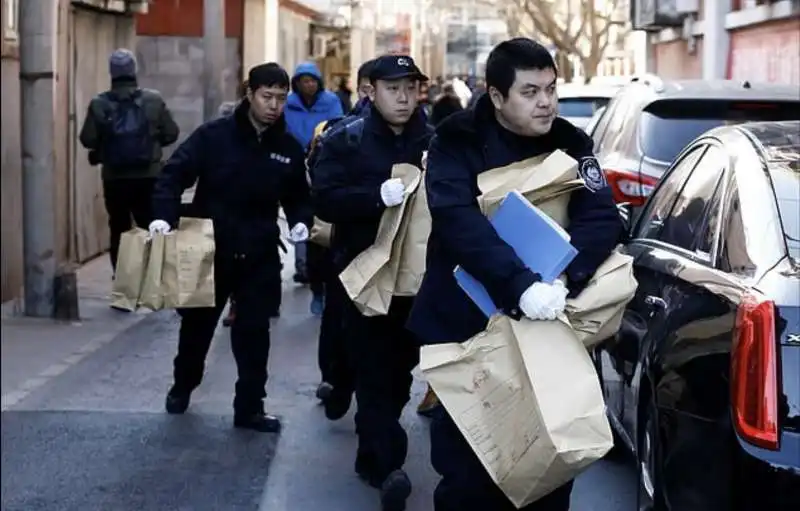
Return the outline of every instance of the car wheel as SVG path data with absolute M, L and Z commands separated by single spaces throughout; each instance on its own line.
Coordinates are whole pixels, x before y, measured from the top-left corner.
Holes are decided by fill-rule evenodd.
M 647 402 L 647 407 L 642 418 L 643 427 L 640 435 L 637 455 L 638 467 L 638 503 L 637 510 L 642 511 L 667 511 L 663 498 L 663 488 L 661 484 L 661 474 L 662 462 L 658 424 L 658 413 L 655 401 L 651 398 Z

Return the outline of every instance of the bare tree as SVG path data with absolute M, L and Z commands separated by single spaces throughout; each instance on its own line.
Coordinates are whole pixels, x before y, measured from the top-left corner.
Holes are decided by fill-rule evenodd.
M 614 18 L 614 14 L 625 0 L 606 0 L 602 3 L 595 0 L 477 0 L 481 2 L 493 2 L 505 19 L 511 36 L 530 36 L 540 39 L 546 39 L 555 47 L 560 58 L 562 69 L 566 63 L 565 55 L 576 55 L 580 60 L 584 78 L 587 82 L 595 75 L 609 45 L 614 43 L 619 31 L 626 28 L 626 24 Z M 571 78 L 571 70 L 564 69 L 565 79 Z M 618 30 L 611 30 L 615 25 Z

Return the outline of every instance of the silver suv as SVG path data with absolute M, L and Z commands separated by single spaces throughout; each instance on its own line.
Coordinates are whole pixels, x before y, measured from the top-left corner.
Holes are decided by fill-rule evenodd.
M 593 138 L 597 155 L 618 203 L 628 203 L 634 207 L 641 206 L 671 162 L 687 144 L 706 131 L 719 126 L 755 121 L 779 121 L 800 119 L 800 90 L 793 85 L 762 84 L 725 80 L 663 80 L 653 76 L 636 77 L 617 93 L 596 122 L 591 123 L 589 135 Z

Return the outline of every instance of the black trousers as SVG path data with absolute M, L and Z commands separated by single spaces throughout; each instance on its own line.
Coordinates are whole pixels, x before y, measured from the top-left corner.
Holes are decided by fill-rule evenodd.
M 322 295 L 325 291 L 325 284 L 330 281 L 333 273 L 333 263 L 330 249 L 317 244 L 309 242 L 307 245 L 306 272 L 309 282 L 310 289 L 314 295 Z
M 321 380 L 332 385 L 337 393 L 349 395 L 355 391 L 355 374 L 349 359 L 344 315 L 348 306 L 349 299 L 343 286 L 336 275 L 332 273 L 324 287 L 325 305 L 321 319 L 318 346 L 318 363 L 321 375 Z
M 121 235 L 133 227 L 133 221 L 140 228 L 147 229 L 152 219 L 152 194 L 155 183 L 155 178 L 134 178 L 130 179 L 103 180 L 104 201 L 108 216 L 110 235 L 110 255 L 112 267 L 115 271 Z
M 357 455 L 357 464 L 366 471 L 372 484 L 379 484 L 393 471 L 403 467 L 408 451 L 408 437 L 399 420 L 403 409 L 410 399 L 410 392 L 413 378 L 411 372 L 419 360 L 419 348 L 414 336 L 404 328 L 411 308 L 412 300 L 395 298 L 387 316 L 369 317 L 362 316 L 349 301 L 348 322 L 345 326 L 349 339 L 349 350 L 351 363 L 355 369 L 356 398 L 358 407 L 355 419 L 359 443 Z
M 492 480 L 442 405 L 433 411 L 430 427 L 431 459 L 433 467 L 442 477 L 434 493 L 434 511 L 517 511 L 517 509 Z M 573 483 L 569 482 L 541 499 L 522 508 L 522 511 L 569 511 L 570 499 Z
M 280 264 L 276 254 L 268 260 L 261 258 L 250 258 L 240 255 L 218 256 L 215 262 L 216 307 L 184 309 L 178 310 L 182 318 L 180 329 L 178 352 L 174 360 L 174 385 L 179 391 L 191 392 L 200 384 L 204 371 L 206 357 L 222 311 L 228 298 L 233 294 L 236 299 L 236 319 L 230 329 L 232 350 L 238 370 L 238 379 L 235 386 L 234 411 L 238 413 L 253 413 L 263 410 L 263 400 L 266 396 L 267 366 L 270 344 L 270 310 L 275 307 L 275 289 L 280 290 Z

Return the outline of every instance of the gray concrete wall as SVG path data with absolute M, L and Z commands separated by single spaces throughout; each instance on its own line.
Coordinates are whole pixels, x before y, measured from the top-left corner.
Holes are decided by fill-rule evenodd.
M 18 296 L 23 285 L 22 211 L 22 182 L 20 136 L 20 101 L 19 62 L 14 56 L 4 55 L 0 61 L 2 69 L 2 92 L 1 98 L 2 117 L 0 141 L 0 162 L 2 199 L 0 203 L 2 215 L 0 242 L 0 257 L 2 280 L 2 302 Z
M 203 119 L 203 100 L 202 79 L 204 52 L 201 38 L 169 36 L 138 36 L 136 47 L 139 69 L 139 81 L 141 86 L 160 91 L 177 122 L 181 130 L 179 143 L 186 139 L 191 132 L 201 124 Z M 234 100 L 241 75 L 240 39 L 236 38 L 228 38 L 226 42 L 226 65 L 223 78 L 223 92 L 225 100 Z M 164 150 L 167 157 L 178 144 Z

